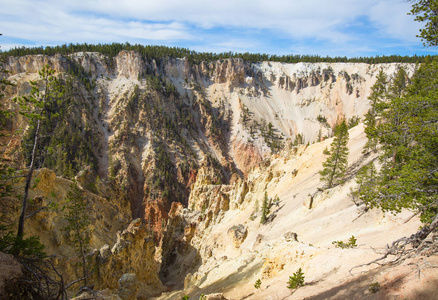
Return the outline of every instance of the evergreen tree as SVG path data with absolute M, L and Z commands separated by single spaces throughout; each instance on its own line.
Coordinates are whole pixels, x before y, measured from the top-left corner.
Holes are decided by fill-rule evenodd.
M 335 127 L 334 139 L 330 146 L 330 150 L 326 149 L 323 154 L 328 155 L 327 160 L 323 164 L 323 169 L 319 172 L 321 176 L 321 180 L 326 182 L 327 188 L 331 188 L 335 185 L 341 183 L 345 174 L 348 165 L 347 159 L 349 151 L 348 150 L 347 145 L 349 138 L 348 127 L 345 121 Z
M 18 227 L 17 236 L 18 238 L 22 238 L 24 234 L 24 228 L 25 214 L 27 203 L 28 193 L 33 174 L 36 164 L 37 157 L 39 154 L 39 141 L 41 133 L 41 121 L 44 119 L 56 116 L 58 114 L 48 109 L 48 108 L 52 102 L 56 102 L 57 100 L 63 92 L 63 87 L 59 85 L 56 77 L 54 77 L 54 70 L 50 70 L 46 64 L 39 73 L 44 83 L 44 92 L 40 91 L 36 82 L 31 82 L 32 88 L 30 96 L 24 96 L 16 99 L 20 106 L 20 112 L 24 117 L 28 119 L 30 130 L 33 134 L 32 150 L 28 159 L 30 161 L 29 168 L 26 178 Z M 43 132 L 45 134 L 49 136 L 50 132 Z
M 404 67 L 400 67 L 395 74 L 393 79 L 390 81 L 387 92 L 388 92 L 388 97 L 391 98 L 398 98 L 402 97 L 404 93 L 409 82 L 409 78 Z M 383 106 L 380 110 L 381 112 L 382 110 L 387 107 Z
M 425 22 L 425 27 L 420 30 L 420 34 L 416 37 L 420 37 L 424 45 L 434 46 L 438 46 L 438 0 L 409 0 L 415 2 L 412 7 L 410 14 L 417 16 L 414 21 Z
M 376 128 L 378 115 L 382 112 L 385 106 L 385 102 L 387 91 L 387 75 L 381 69 L 378 75 L 377 75 L 375 84 L 372 86 L 370 95 L 368 98 L 371 102 L 371 107 L 369 111 L 365 114 L 365 118 L 364 122 L 365 126 L 365 132 L 367 136 L 368 140 L 364 148 L 363 152 L 366 153 L 370 151 L 377 151 L 377 145 L 378 137 Z
M 269 216 L 270 210 L 269 199 L 266 191 L 265 190 L 264 198 L 263 200 L 261 214 L 262 212 L 261 219 L 261 224 L 262 224 L 266 223 L 267 219 L 268 214 Z
M 89 229 L 89 225 L 90 223 L 87 214 L 87 204 L 83 196 L 83 192 L 79 187 L 75 181 L 71 186 L 66 198 L 66 204 L 65 208 L 66 210 L 65 217 L 68 222 L 67 226 L 63 228 L 68 234 L 69 232 L 76 250 L 76 252 L 81 261 L 84 284 L 84 286 L 87 286 L 88 270 L 87 265 L 86 254 L 89 250 L 90 237 L 91 233 Z
M 376 128 L 380 150 L 381 170 L 375 180 L 376 186 L 369 189 L 360 189 L 359 197 L 368 201 L 371 206 L 377 206 L 384 210 L 398 212 L 405 208 L 419 212 L 423 222 L 430 222 L 438 213 L 438 126 L 438 63 L 436 59 L 428 63 L 422 65 L 412 79 L 412 83 L 408 83 L 404 71 L 399 71 L 388 87 L 388 93 L 386 99 L 386 107 L 381 113 L 381 120 Z M 367 178 L 364 182 L 370 182 Z
M 358 186 L 352 190 L 350 194 L 352 197 L 356 205 L 363 203 L 365 204 L 365 209 L 371 208 L 376 205 L 375 199 L 377 199 L 378 188 L 377 184 L 379 179 L 378 174 L 373 162 L 362 167 L 358 172 L 356 176 L 356 181 Z

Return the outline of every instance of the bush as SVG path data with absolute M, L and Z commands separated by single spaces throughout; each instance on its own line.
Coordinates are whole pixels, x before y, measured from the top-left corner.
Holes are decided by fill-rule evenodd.
M 288 286 L 286 286 L 290 289 L 296 289 L 299 287 L 304 286 L 304 275 L 301 268 L 300 268 L 292 275 L 294 276 L 289 276 Z
M 327 117 L 321 116 L 323 115 L 318 115 L 317 117 L 317 121 L 322 125 L 328 128 L 330 127 L 326 118 Z
M 378 292 L 380 290 L 380 286 L 378 282 L 373 282 L 375 283 L 371 283 L 369 286 L 369 291 L 374 294 Z
M 254 285 L 254 286 L 256 289 L 260 289 L 261 285 L 261 279 L 257 279 Z
M 354 116 L 349 119 L 348 120 L 348 127 L 349 129 L 354 127 L 358 125 L 360 121 L 361 120 L 359 116 L 355 115 L 357 116 Z
M 342 241 L 333 241 L 332 244 L 334 244 L 336 248 L 343 248 L 341 249 L 349 248 L 353 248 L 357 247 L 356 241 L 358 240 L 352 235 L 347 243 L 346 243 Z

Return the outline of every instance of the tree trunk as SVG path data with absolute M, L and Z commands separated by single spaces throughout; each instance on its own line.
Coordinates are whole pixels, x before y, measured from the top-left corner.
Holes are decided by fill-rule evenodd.
M 31 162 L 28 173 L 26 177 L 26 180 L 24 192 L 22 203 L 21 213 L 20 214 L 17 234 L 17 238 L 18 238 L 22 239 L 24 235 L 24 228 L 25 214 L 27 203 L 28 194 L 33 173 L 35 167 L 36 153 L 38 149 L 38 144 L 40 124 L 40 120 L 38 120 L 35 135 L 33 148 L 31 156 Z

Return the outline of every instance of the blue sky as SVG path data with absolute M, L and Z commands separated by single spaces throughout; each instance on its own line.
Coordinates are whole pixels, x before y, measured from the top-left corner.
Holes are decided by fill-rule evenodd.
M 0 0 L 0 31 L 3 35 L 0 39 L 1 50 L 6 50 L 16 46 L 33 46 L 60 45 L 66 43 L 106 43 L 119 42 L 186 47 L 196 51 L 219 52 L 244 52 L 278 54 L 308 54 L 326 56 L 369 56 L 397 54 L 402 55 L 412 55 L 437 54 L 437 49 L 424 47 L 420 39 L 415 37 L 421 25 L 413 20 L 414 16 L 409 16 L 410 4 L 403 0 L 228 0 L 168 0 L 164 1 L 146 0 Z

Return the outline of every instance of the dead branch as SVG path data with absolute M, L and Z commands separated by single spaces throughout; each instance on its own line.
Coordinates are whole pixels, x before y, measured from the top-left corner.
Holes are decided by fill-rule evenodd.
M 367 266 L 374 264 L 377 264 L 381 266 L 390 264 L 394 265 L 398 264 L 415 255 L 425 253 L 428 249 L 432 250 L 428 252 L 434 253 L 438 251 L 438 242 L 430 241 L 427 237 L 438 228 L 438 215 L 436 215 L 434 219 L 430 225 L 424 227 L 416 233 L 411 235 L 410 237 L 404 237 L 397 240 L 393 242 L 391 246 L 387 245 L 386 247 L 386 251 L 382 257 L 376 259 L 368 263 L 356 266 L 350 269 L 350 275 L 352 270 L 362 267 Z M 390 256 L 396 257 L 393 260 L 386 262 L 383 261 Z

